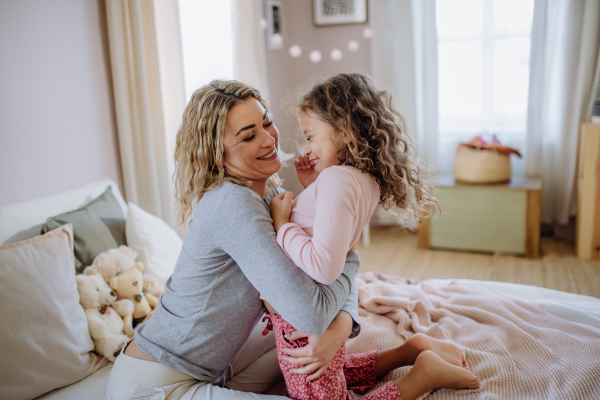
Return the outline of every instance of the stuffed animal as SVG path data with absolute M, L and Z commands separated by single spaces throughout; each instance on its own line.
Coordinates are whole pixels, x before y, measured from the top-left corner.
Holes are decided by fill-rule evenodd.
M 137 252 L 129 247 L 123 245 L 121 246 L 104 252 L 95 257 L 91 265 L 84 269 L 83 274 L 86 275 L 100 275 L 108 285 L 111 278 L 124 272 L 130 269 L 136 264 Z
M 161 296 L 164 291 L 164 287 L 160 284 L 160 280 L 154 275 L 146 273 L 144 273 L 143 276 L 144 281 L 143 286 L 145 292 L 150 294 L 157 298 Z
M 133 301 L 135 307 L 133 312 L 134 326 L 137 322 L 141 322 L 145 317 L 151 313 L 152 309 L 156 307 L 158 299 L 149 293 L 143 294 L 143 284 L 144 280 L 142 272 L 143 268 L 143 264 L 138 262 L 132 268 L 125 272 L 111 278 L 110 283 L 110 287 L 115 290 L 126 299 Z
M 116 301 L 116 294 L 104 281 L 99 275 L 76 275 L 77 287 L 81 304 L 85 312 L 91 337 L 94 343 L 96 352 L 114 362 L 124 344 L 133 336 L 132 319 L 132 314 L 134 310 L 134 304 L 129 300 L 125 299 Z

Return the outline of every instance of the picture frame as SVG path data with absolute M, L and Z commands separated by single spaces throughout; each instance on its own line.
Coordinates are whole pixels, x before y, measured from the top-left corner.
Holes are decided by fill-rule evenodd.
M 367 0 L 313 0 L 313 24 L 318 27 L 325 26 L 367 23 L 368 21 Z
M 279 50 L 283 48 L 283 39 L 281 27 L 282 23 L 282 2 L 275 0 L 268 0 L 267 3 L 268 33 L 268 48 L 272 50 Z

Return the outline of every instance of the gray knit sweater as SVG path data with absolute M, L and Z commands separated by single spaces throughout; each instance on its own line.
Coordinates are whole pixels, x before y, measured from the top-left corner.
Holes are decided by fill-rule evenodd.
M 165 290 L 152 318 L 135 331 L 136 344 L 144 353 L 163 364 L 203 381 L 215 383 L 222 378 L 233 358 L 248 338 L 264 311 L 259 293 L 295 328 L 305 333 L 321 335 L 341 309 L 348 311 L 355 321 L 352 337 L 358 334 L 357 287 L 354 279 L 359 267 L 360 260 L 357 253 L 349 253 L 342 275 L 330 285 L 322 285 L 313 281 L 287 257 L 278 245 L 267 205 L 268 199 L 263 200 L 249 188 L 227 182 L 205 194 L 194 210 L 193 219 L 173 274 L 166 283 Z

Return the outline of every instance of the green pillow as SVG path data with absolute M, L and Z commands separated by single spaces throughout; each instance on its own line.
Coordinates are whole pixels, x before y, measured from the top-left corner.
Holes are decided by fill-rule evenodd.
M 42 228 L 42 234 L 68 223 L 73 224 L 74 242 L 75 268 L 77 273 L 81 273 L 85 267 L 89 266 L 97 255 L 107 250 L 126 244 L 125 225 L 126 219 L 118 202 L 113 194 L 110 185 L 106 191 L 84 207 L 52 217 L 48 218 Z
M 37 236 L 41 235 L 42 223 L 33 227 L 18 232 L 9 238 L 4 242 L 0 245 L 7 245 L 30 239 Z

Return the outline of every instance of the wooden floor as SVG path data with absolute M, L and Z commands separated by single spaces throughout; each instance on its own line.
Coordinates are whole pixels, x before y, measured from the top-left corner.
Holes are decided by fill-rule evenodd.
M 434 278 L 450 278 L 498 281 L 532 285 L 600 298 L 600 260 L 588 261 L 580 260 L 576 257 L 573 244 L 556 241 L 550 238 L 541 238 L 541 257 L 534 259 L 503 255 L 495 255 L 434 250 L 417 249 L 417 235 L 397 227 L 371 229 L 371 243 L 370 247 L 359 246 L 361 261 L 360 272 L 375 271 L 424 280 Z

